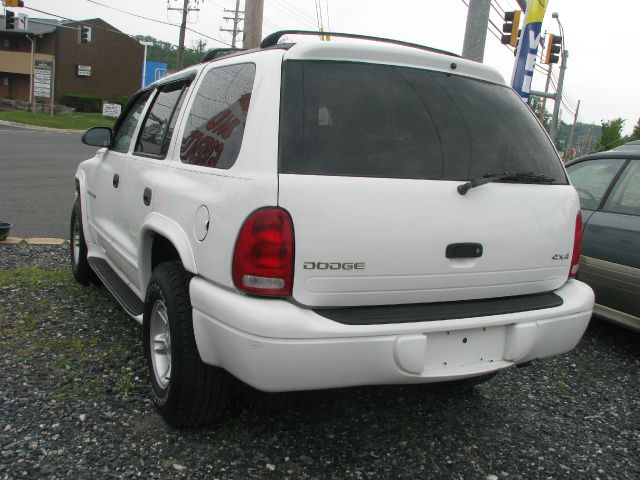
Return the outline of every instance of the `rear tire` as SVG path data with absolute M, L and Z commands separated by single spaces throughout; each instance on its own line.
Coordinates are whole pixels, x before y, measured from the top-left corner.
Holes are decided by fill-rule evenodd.
M 83 285 L 87 285 L 91 282 L 97 283 L 97 278 L 95 274 L 88 263 L 87 248 L 84 236 L 80 200 L 79 196 L 75 201 L 72 209 L 70 223 L 70 253 L 72 270 L 74 278 L 77 282 Z
M 229 375 L 223 370 L 203 363 L 200 358 L 194 336 L 192 318 L 192 309 L 189 292 L 190 273 L 186 272 L 180 262 L 166 262 L 159 265 L 154 269 L 146 294 L 143 322 L 143 345 L 153 392 L 153 399 L 157 409 L 168 424 L 174 427 L 186 427 L 210 424 L 220 416 L 225 408 L 229 394 L 230 380 Z

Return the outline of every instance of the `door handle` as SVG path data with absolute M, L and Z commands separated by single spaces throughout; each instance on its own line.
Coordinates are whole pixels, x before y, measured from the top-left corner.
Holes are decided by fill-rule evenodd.
M 151 202 L 152 192 L 153 191 L 149 188 L 147 186 L 144 190 L 143 195 L 143 201 L 145 205 L 149 206 Z
M 117 174 L 114 174 L 112 182 L 114 188 L 118 188 L 119 184 L 119 174 L 115 173 Z

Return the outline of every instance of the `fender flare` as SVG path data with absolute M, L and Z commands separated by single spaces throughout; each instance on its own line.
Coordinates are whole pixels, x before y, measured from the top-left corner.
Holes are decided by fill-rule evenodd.
M 139 270 L 141 291 L 145 292 L 152 273 L 151 270 L 151 260 L 153 237 L 156 234 L 161 235 L 171 242 L 177 251 L 179 255 L 185 270 L 195 275 L 198 273 L 195 257 L 188 236 L 180 225 L 173 220 L 157 212 L 152 212 L 146 218 L 141 228 L 138 240 L 139 264 Z
M 89 213 L 86 187 L 86 173 L 82 170 L 78 169 L 75 174 L 74 183 L 74 202 L 78 197 L 80 200 L 80 204 L 84 237 L 86 242 L 93 243 L 94 241 L 89 228 L 88 217 L 88 211 Z

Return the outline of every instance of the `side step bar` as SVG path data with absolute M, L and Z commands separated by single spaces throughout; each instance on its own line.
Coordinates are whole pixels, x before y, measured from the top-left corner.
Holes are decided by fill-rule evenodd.
M 88 260 L 91 267 L 95 272 L 107 288 L 127 312 L 129 314 L 135 318 L 143 314 L 144 304 L 137 296 L 108 264 L 104 259 L 96 257 L 89 257 Z

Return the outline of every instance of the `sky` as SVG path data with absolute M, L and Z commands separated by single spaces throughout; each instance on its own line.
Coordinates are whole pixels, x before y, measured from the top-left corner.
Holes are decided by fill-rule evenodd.
M 578 101 L 580 105 L 578 121 L 595 124 L 620 117 L 625 119 L 623 134 L 630 133 L 640 117 L 640 37 L 637 33 L 637 23 L 640 16 L 640 2 L 633 0 L 549 0 L 542 31 L 559 34 L 558 22 L 550 15 L 557 11 L 565 33 L 565 47 L 569 53 L 564 86 L 564 104 L 561 110 L 562 120 L 571 124 Z M 263 36 L 280 29 L 318 29 L 318 4 L 325 30 L 373 35 L 409 41 L 461 54 L 464 38 L 468 0 L 264 0 Z M 167 10 L 167 5 L 180 9 L 184 0 L 25 0 L 25 6 L 75 20 L 99 17 L 129 35 L 148 35 L 174 44 L 178 43 L 180 12 Z M 190 0 L 200 11 L 191 13 L 189 27 L 205 36 L 187 31 L 186 46 L 192 46 L 197 39 L 206 39 L 208 49 L 231 44 L 231 34 L 219 30 L 232 28 L 231 22 L 223 20 L 235 6 L 236 0 Z M 501 11 L 518 9 L 516 0 L 493 0 L 490 20 L 496 27 L 490 26 L 485 47 L 484 63 L 496 69 L 510 83 L 514 62 L 513 51 L 502 45 L 496 36 L 503 23 Z M 531 88 L 544 91 L 546 75 L 536 70 Z M 128 15 L 113 8 L 175 25 L 166 25 Z M 49 17 L 29 9 L 22 9 L 32 17 Z M 559 71 L 557 64 L 554 68 L 556 79 Z M 552 101 L 547 101 L 548 109 L 552 109 Z M 240 0 L 241 11 L 245 0 Z

